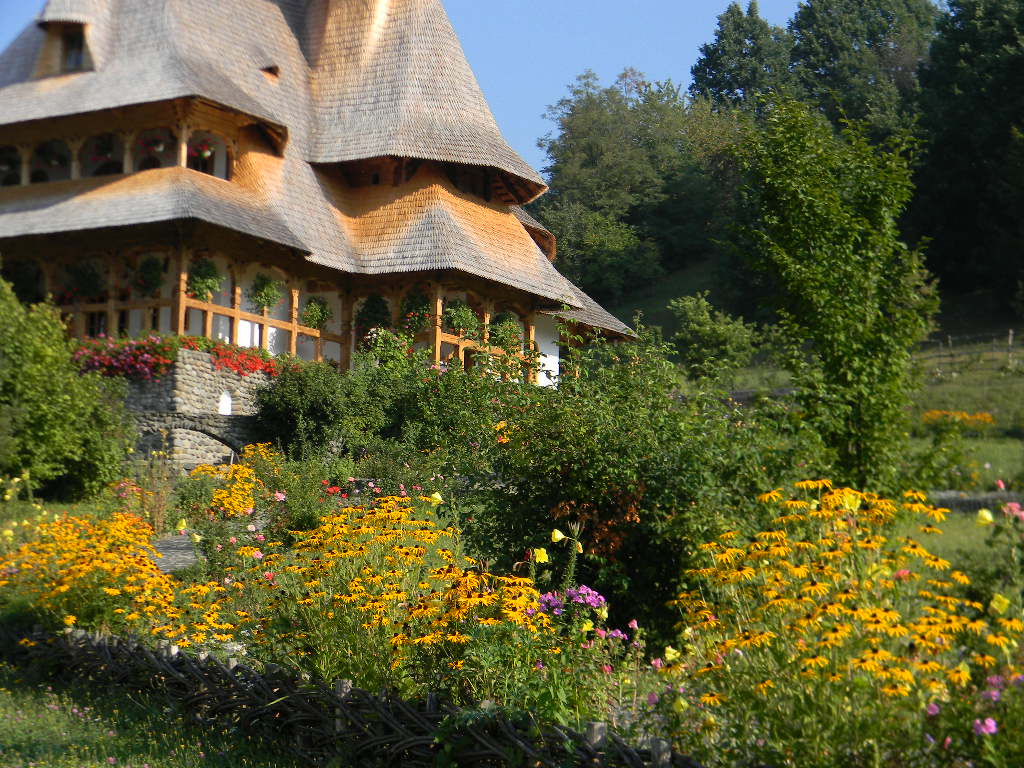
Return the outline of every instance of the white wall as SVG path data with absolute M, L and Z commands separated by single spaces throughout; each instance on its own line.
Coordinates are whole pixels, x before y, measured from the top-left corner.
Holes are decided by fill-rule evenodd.
M 558 325 L 557 318 L 547 315 L 536 315 L 535 320 L 535 338 L 540 355 L 539 360 L 538 383 L 542 386 L 555 386 L 560 370 L 560 357 Z

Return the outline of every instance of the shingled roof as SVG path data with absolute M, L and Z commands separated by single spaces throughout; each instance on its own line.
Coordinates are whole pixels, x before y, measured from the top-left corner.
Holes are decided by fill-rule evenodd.
M 123 177 L 43 184 L 0 191 L 0 238 L 193 217 L 303 251 L 309 261 L 359 275 L 453 269 L 502 283 L 587 315 L 586 322 L 620 332 L 623 327 L 556 271 L 550 262 L 555 253 L 554 236 L 518 207 L 463 194 L 437 165 L 423 162 L 409 183 L 353 188 L 342 181 L 338 164 L 388 157 L 488 168 L 522 204 L 545 192 L 544 180 L 504 141 L 439 0 L 49 0 L 36 20 L 0 56 L 0 127 L 191 97 L 225 107 L 282 138 L 275 151 L 241 153 L 230 183 L 178 168 L 146 171 Z M 84 23 L 91 71 L 38 78 L 35 68 L 46 43 L 49 24 Z M 278 76 L 269 80 L 261 70 L 271 68 Z

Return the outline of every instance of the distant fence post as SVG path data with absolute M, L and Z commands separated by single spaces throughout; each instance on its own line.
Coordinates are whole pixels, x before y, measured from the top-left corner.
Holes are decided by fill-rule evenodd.
M 1007 347 L 1007 364 L 1008 366 L 1012 365 L 1013 359 L 1014 331 L 1013 327 L 1008 330 Z

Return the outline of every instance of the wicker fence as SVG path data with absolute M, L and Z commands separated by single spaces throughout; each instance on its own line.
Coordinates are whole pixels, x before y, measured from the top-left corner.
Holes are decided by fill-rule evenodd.
M 645 747 L 631 747 L 601 723 L 590 724 L 585 734 L 557 727 L 541 727 L 528 714 L 517 717 L 485 708 L 464 711 L 439 705 L 434 697 L 414 704 L 384 693 L 375 695 L 341 682 L 333 689 L 300 679 L 276 666 L 259 672 L 230 658 L 226 663 L 208 654 L 191 655 L 171 646 L 153 649 L 135 640 L 109 637 L 73 629 L 57 635 L 36 631 L 27 635 L 34 643 L 18 643 L 26 634 L 2 631 L 2 651 L 18 664 L 46 665 L 64 675 L 86 678 L 94 682 L 166 696 L 170 703 L 200 723 L 232 724 L 261 732 L 315 764 L 418 767 L 452 765 L 474 768 L 505 766 L 613 766 L 617 767 L 672 766 L 700 768 L 693 760 L 672 752 L 666 743 L 652 738 Z

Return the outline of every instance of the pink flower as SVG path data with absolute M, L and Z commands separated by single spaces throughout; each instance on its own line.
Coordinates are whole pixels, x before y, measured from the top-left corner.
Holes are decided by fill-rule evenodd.
M 647 701 L 648 705 L 653 707 L 657 704 L 659 700 L 659 694 L 652 692 L 647 695 Z
M 251 532 L 255 532 L 256 528 L 254 524 L 250 524 L 248 525 L 247 526 L 247 531 Z
M 612 666 L 607 664 L 601 666 L 602 671 L 606 674 L 611 674 L 613 670 Z
M 263 576 L 266 580 L 271 581 L 275 578 L 275 574 L 272 572 L 264 572 Z
M 604 639 L 605 638 L 607 633 L 604 629 L 598 628 L 595 631 L 598 637 L 602 639 Z
M 238 543 L 236 537 L 230 537 L 229 542 L 229 543 L 234 544 Z
M 638 629 L 638 623 L 636 619 L 632 619 L 628 624 L 627 627 L 634 630 Z
M 260 542 L 264 542 L 266 537 L 262 534 L 258 534 L 254 537 Z
M 221 544 L 217 544 L 216 547 L 216 549 L 218 552 L 222 551 L 222 546 Z
M 938 704 L 934 702 L 932 702 L 927 705 L 926 712 L 928 716 L 933 717 L 939 714 L 940 708 Z
M 1001 491 L 1005 491 L 1006 487 L 1005 482 L 1000 479 L 999 478 L 996 482 L 997 487 Z
M 974 722 L 973 727 L 974 732 L 978 735 L 992 735 L 998 732 L 998 727 L 996 721 L 992 718 L 987 718 L 983 721 L 977 718 Z
M 910 571 L 907 569 L 901 569 L 895 572 L 894 577 L 895 578 L 902 581 L 907 581 L 910 577 Z
M 274 494 L 275 501 L 282 502 L 286 500 L 286 494 L 280 491 L 276 491 Z
M 258 560 L 263 558 L 264 557 L 264 553 L 263 553 L 259 550 L 255 550 L 252 554 L 253 557 Z
M 664 663 L 661 658 L 656 658 L 651 661 L 651 666 L 655 668 L 660 670 L 664 665 Z

